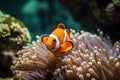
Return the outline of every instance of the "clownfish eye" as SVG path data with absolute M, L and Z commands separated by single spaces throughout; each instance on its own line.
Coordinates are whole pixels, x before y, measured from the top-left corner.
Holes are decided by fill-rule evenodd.
M 57 42 L 55 41 L 57 40 L 53 39 L 54 42 Z

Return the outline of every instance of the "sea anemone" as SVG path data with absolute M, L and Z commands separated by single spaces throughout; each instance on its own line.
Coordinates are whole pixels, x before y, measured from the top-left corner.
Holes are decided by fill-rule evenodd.
M 37 36 L 37 41 L 25 47 L 17 53 L 19 57 L 14 60 L 13 63 L 14 64 L 11 68 L 14 74 L 14 80 L 119 80 L 120 78 L 120 43 L 118 42 L 116 42 L 113 46 L 108 40 L 103 37 L 100 37 L 95 34 L 92 34 L 88 32 L 82 32 L 84 31 L 78 32 L 74 31 L 76 30 L 71 30 L 71 36 L 74 46 L 73 50 L 70 51 L 64 54 L 60 57 L 55 57 L 53 53 L 51 53 L 41 41 L 39 36 Z
M 77 32 L 77 33 L 73 30 L 70 32 L 72 33 L 71 36 L 73 40 L 74 44 L 74 49 L 67 55 L 62 59 L 62 65 L 57 66 L 57 68 L 55 72 L 54 73 L 54 79 L 57 80 L 90 80 L 116 80 L 120 79 L 120 51 L 119 53 L 120 47 L 120 43 L 118 42 L 117 41 L 113 47 L 110 43 L 110 42 L 103 41 L 99 36 L 91 34 L 86 32 L 82 32 L 81 36 L 80 33 Z
M 15 75 L 14 79 L 17 80 L 21 79 L 26 80 L 26 79 L 33 80 L 31 79 L 38 80 L 49 80 L 51 79 L 50 75 L 53 76 L 52 73 L 53 73 L 56 66 L 57 62 L 59 62 L 59 58 L 55 57 L 46 47 L 40 40 L 40 38 L 41 37 L 37 36 L 38 39 L 37 42 L 32 42 L 32 44 L 25 47 L 24 48 L 23 50 L 18 51 L 18 53 L 17 53 L 19 58 L 16 58 L 13 62 L 14 65 L 11 68 L 13 72 Z

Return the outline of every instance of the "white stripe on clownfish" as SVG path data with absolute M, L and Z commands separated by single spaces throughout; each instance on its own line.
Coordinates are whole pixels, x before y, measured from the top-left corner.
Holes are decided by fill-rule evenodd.
M 58 38 L 55 34 L 50 34 L 49 37 L 51 37 L 55 39 L 56 43 L 55 47 L 53 47 L 55 48 L 51 50 L 52 52 L 56 51 L 59 47 L 60 46 L 60 42 Z

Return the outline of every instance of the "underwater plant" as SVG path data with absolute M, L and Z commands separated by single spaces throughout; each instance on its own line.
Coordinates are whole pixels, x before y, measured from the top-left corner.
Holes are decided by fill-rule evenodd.
M 64 54 L 60 57 L 53 56 L 55 55 L 47 49 L 45 45 L 41 42 L 41 37 L 37 35 L 37 39 L 36 43 L 35 41 L 28 45 L 23 48 L 22 50 L 18 51 L 18 58 L 17 58 L 13 61 L 13 65 L 11 67 L 12 70 L 14 75 L 14 80 L 119 80 L 120 78 L 120 43 L 118 42 L 117 42 L 113 45 L 108 40 L 101 36 L 101 37 L 95 34 L 90 34 L 92 33 L 82 31 L 80 32 L 76 32 L 76 31 L 71 29 L 70 35 L 74 45 L 74 48 L 70 51 Z
M 10 67 L 12 63 L 13 58 L 16 56 L 16 52 L 21 49 L 22 49 L 23 46 L 27 43 L 31 41 L 31 37 L 29 32 L 26 26 L 19 20 L 14 17 L 13 17 L 8 14 L 6 14 L 1 11 L 0 12 L 0 66 L 1 64 L 0 69 L 0 77 L 7 77 L 12 75 L 12 73 L 10 69 Z

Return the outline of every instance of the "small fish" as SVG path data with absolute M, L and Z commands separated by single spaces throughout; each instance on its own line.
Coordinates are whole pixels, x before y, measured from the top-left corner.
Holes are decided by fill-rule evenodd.
M 59 23 L 57 27 L 50 35 L 46 35 L 41 37 L 41 41 L 46 45 L 47 49 L 51 51 L 53 53 L 54 53 L 55 56 L 58 57 L 62 55 L 62 53 L 64 53 L 71 50 L 73 48 L 73 44 L 70 37 L 70 31 L 67 29 L 65 29 L 65 25 L 61 23 L 60 24 Z

